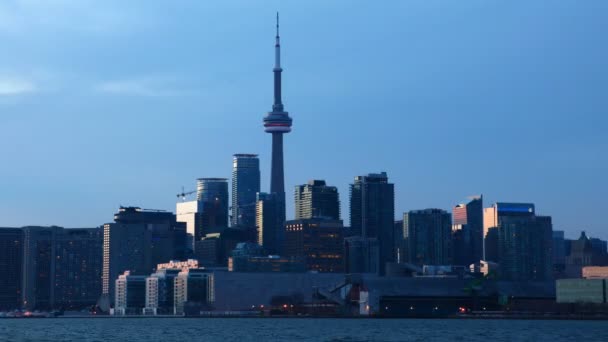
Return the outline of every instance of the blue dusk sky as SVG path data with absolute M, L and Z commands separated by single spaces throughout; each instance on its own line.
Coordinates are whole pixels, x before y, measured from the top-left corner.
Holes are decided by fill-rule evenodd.
M 486 207 L 497 201 L 535 202 L 538 214 L 552 215 L 554 227 L 573 239 L 582 229 L 592 236 L 608 238 L 606 212 L 608 189 L 608 0 L 565 1 L 429 0 L 421 1 L 170 1 L 2 0 L 0 8 L 0 226 L 49 225 L 92 227 L 111 221 L 119 205 L 134 205 L 146 208 L 175 210 L 176 195 L 183 187 L 194 190 L 197 177 L 230 177 L 232 153 L 259 153 L 262 163 L 262 189 L 268 191 L 271 137 L 263 132 L 262 118 L 271 107 L 275 11 L 281 12 L 282 57 L 285 105 L 293 119 L 293 131 L 284 138 L 287 199 L 292 198 L 292 187 L 312 179 L 323 179 L 340 189 L 343 217 L 348 224 L 348 185 L 356 175 L 386 171 L 396 188 L 396 218 L 408 210 L 435 207 L 449 210 L 470 195 L 483 194 Z M 288 200 L 287 217 L 293 217 L 293 202 Z

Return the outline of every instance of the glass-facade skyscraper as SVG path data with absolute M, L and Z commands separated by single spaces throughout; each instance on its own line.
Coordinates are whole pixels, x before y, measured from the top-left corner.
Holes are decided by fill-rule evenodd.
M 386 263 L 395 261 L 394 216 L 394 184 L 388 182 L 387 173 L 383 172 L 378 174 L 369 174 L 365 176 L 359 176 L 355 177 L 354 183 L 350 185 L 350 207 L 351 229 L 353 236 L 358 236 L 364 239 L 377 239 L 378 253 L 378 272 L 381 276 L 385 274 Z M 373 262 L 366 262 L 366 264 L 376 264 Z M 376 255 L 374 252 L 369 255 Z
M 324 218 L 334 220 L 340 220 L 340 203 L 338 189 L 334 186 L 328 186 L 324 180 L 311 180 L 306 184 L 295 186 L 295 219 Z
M 219 232 L 228 227 L 228 209 L 229 205 L 228 196 L 228 183 L 226 178 L 199 178 L 197 181 L 197 192 L 198 212 L 200 219 L 195 230 L 194 240 L 198 241 L 207 234 L 212 233 Z
M 487 232 L 485 241 L 486 257 L 491 256 L 500 264 L 501 279 L 521 281 L 532 280 L 539 281 L 552 279 L 553 275 L 552 268 L 552 227 L 551 216 L 536 216 L 534 203 L 509 203 L 499 202 L 484 210 L 484 231 Z
M 450 253 L 451 249 L 451 227 L 452 225 L 451 216 L 447 211 L 439 209 L 425 209 L 406 212 L 403 217 L 404 237 L 408 254 L 408 258 L 409 262 L 419 265 L 451 265 L 451 259 Z
M 250 228 L 255 227 L 256 212 L 255 208 L 256 204 L 256 195 L 260 190 L 260 168 L 259 159 L 256 154 L 235 154 L 233 158 L 232 183 L 232 194 L 231 227 L 241 227 Z

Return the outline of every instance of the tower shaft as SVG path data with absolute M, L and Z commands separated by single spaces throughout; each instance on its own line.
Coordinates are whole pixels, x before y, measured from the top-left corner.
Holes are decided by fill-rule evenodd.
M 270 192 L 280 195 L 281 193 L 284 201 L 285 194 L 284 185 L 283 141 L 283 133 L 272 133 L 272 150 L 271 173 L 271 179 Z

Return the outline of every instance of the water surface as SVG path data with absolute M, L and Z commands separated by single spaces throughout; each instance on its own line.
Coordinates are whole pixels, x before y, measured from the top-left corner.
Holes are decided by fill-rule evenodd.
M 410 341 L 574 341 L 581 342 L 608 341 L 608 321 L 483 320 L 367 319 L 307 319 L 237 318 L 59 318 L 55 319 L 0 319 L 0 341 L 127 341 L 132 342 L 147 341 L 257 341 Z

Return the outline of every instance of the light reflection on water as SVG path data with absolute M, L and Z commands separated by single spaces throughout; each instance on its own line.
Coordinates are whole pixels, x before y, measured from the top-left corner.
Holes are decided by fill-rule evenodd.
M 56 319 L 0 319 L 0 341 L 127 341 L 131 342 L 146 341 L 257 341 L 367 341 L 574 341 L 587 342 L 598 341 L 608 341 L 608 322 L 604 321 L 478 320 L 374 319 L 281 319 L 263 318 L 253 319 L 241 318 L 107 318 L 85 319 L 75 318 L 60 318 Z

